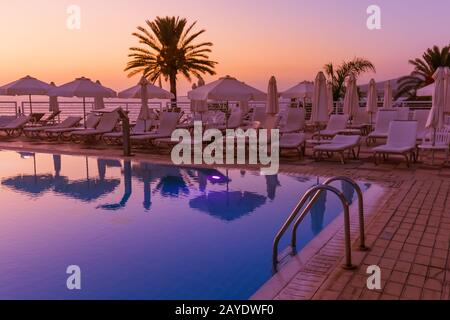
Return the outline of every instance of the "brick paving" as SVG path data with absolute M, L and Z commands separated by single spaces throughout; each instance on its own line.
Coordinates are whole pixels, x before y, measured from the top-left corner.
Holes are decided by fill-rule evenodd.
M 410 181 L 405 181 L 398 190 L 390 196 L 386 204 L 381 210 L 377 218 L 381 223 L 375 223 L 367 228 L 368 244 L 372 249 L 364 255 L 357 272 L 347 272 L 336 269 L 328 282 L 312 298 L 317 299 L 389 299 L 449 299 L 450 277 L 450 260 L 449 256 L 450 236 L 450 180 L 448 176 L 439 177 L 439 175 L 427 174 L 419 177 L 411 177 Z M 366 284 L 367 277 L 366 270 L 369 265 L 379 265 L 382 272 L 382 289 L 375 291 L 368 290 Z
M 360 160 L 352 161 L 345 165 L 341 165 L 337 162 L 315 162 L 308 158 L 300 161 L 297 157 L 288 157 L 282 160 L 281 171 L 310 175 L 325 176 L 345 175 L 360 180 L 376 183 L 386 188 L 386 194 L 366 227 L 366 239 L 371 251 L 354 253 L 354 262 L 359 267 L 356 271 L 346 271 L 340 267 L 344 255 L 342 230 L 338 231 L 296 274 L 288 284 L 277 293 L 274 299 L 389 299 L 450 299 L 450 170 L 449 166 L 431 167 L 417 163 L 408 169 L 404 163 L 387 163 L 376 166 L 370 161 L 370 152 L 363 147 Z M 39 143 L 21 140 L 8 141 L 0 140 L 0 149 L 21 149 L 33 151 L 96 155 L 120 157 L 121 153 L 120 149 L 103 146 L 88 147 L 69 144 Z M 382 273 L 382 289 L 373 291 L 367 289 L 366 282 L 368 276 L 365 271 L 369 265 L 379 265 Z M 139 152 L 134 159 L 168 162 L 167 154 L 144 153 Z M 353 216 L 352 223 L 352 238 L 356 249 L 358 226 Z M 436 163 L 443 159 L 437 158 Z

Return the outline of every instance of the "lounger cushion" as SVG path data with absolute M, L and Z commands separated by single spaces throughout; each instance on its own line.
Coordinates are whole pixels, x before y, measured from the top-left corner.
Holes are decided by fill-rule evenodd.
M 301 133 L 289 133 L 291 134 L 286 134 L 281 137 L 280 140 L 280 148 L 284 148 L 288 149 L 292 148 L 293 149 L 298 148 L 306 141 L 306 137 L 305 134 Z
M 385 153 L 396 153 L 400 154 L 415 150 L 413 149 L 415 148 L 407 147 L 391 147 L 387 145 L 383 145 L 372 149 L 374 152 Z
M 361 136 L 341 135 L 336 135 L 330 142 L 330 143 L 325 144 L 314 147 L 314 150 L 319 151 L 328 151 L 332 152 L 339 151 L 344 151 L 348 149 L 353 148 L 359 145 L 361 140 Z
M 131 140 L 139 141 L 152 140 L 152 139 L 165 138 L 170 137 L 166 134 L 160 133 L 154 133 L 154 134 L 136 135 L 130 136 Z
M 72 135 L 82 136 L 91 135 L 96 135 L 108 133 L 110 131 L 105 131 L 93 129 L 87 129 L 83 130 L 75 131 L 71 132 Z
M 371 133 L 368 136 L 368 137 L 373 138 L 387 138 L 388 136 L 388 132 L 379 132 L 375 131 Z

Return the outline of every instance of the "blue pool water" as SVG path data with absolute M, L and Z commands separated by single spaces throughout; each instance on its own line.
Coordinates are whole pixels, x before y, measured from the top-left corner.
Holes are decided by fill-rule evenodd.
M 274 236 L 303 193 L 323 178 L 283 174 L 265 177 L 251 171 L 177 168 L 173 166 L 82 157 L 0 151 L 0 299 L 247 299 L 271 277 L 271 247 Z M 342 211 L 335 195 L 325 194 L 299 229 L 299 248 L 303 247 Z M 81 268 L 81 291 L 71 291 L 66 288 L 66 268 L 74 264 Z M 343 189 L 348 199 L 354 199 L 355 195 L 350 187 L 344 184 Z M 287 239 L 283 239 L 280 249 L 287 247 Z M 366 190 L 370 184 L 361 184 Z

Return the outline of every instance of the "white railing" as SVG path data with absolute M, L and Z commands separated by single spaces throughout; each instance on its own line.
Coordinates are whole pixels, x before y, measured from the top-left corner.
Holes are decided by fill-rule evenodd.
M 0 115 L 16 115 L 21 113 L 30 114 L 30 103 L 24 101 L 19 104 L 14 101 L 0 101 Z M 130 120 L 134 121 L 137 119 L 141 105 L 139 101 L 131 101 L 110 100 L 105 102 L 105 107 L 121 107 L 129 112 Z M 83 116 L 83 106 L 82 102 L 66 101 L 63 100 L 59 102 L 61 113 L 60 118 L 64 119 L 68 116 L 72 116 L 76 115 Z M 410 108 L 412 111 L 418 109 L 431 109 L 431 101 L 405 101 L 394 104 L 398 106 Z M 48 102 L 33 102 L 33 112 L 45 113 L 49 113 L 49 106 Z M 153 102 L 149 101 L 149 108 L 162 111 L 171 107 L 171 103 Z M 190 113 L 190 103 L 186 101 L 180 101 L 175 105 L 188 116 Z M 282 111 L 289 107 L 298 107 L 298 103 L 289 101 L 280 101 L 280 110 Z M 334 105 L 335 110 L 334 113 L 343 114 L 343 107 L 342 102 L 335 102 Z M 305 106 L 306 112 L 306 119 L 310 119 L 312 106 L 310 102 L 306 102 Z M 248 107 L 266 107 L 266 102 L 250 102 Z M 93 109 L 93 102 L 90 101 L 86 103 L 86 110 L 89 114 Z M 238 105 L 238 102 L 229 102 L 228 106 L 232 108 Z M 360 105 L 361 109 L 365 107 L 365 102 L 361 101 Z M 379 108 L 383 106 L 383 102 L 379 102 Z
M 0 115 L 12 116 L 16 115 L 16 117 L 19 113 L 19 109 L 16 101 L 0 101 Z
M 131 121 L 136 121 L 137 117 L 138 117 L 141 105 L 140 102 L 127 102 L 111 100 L 106 102 L 105 103 L 105 107 L 110 108 L 121 107 L 128 112 Z M 83 102 L 65 101 L 59 101 L 59 106 L 61 111 L 60 118 L 64 119 L 69 116 L 83 116 Z M 49 102 L 33 102 L 32 107 L 34 113 L 49 113 Z M 20 109 L 22 113 L 29 114 L 30 112 L 30 106 L 29 102 L 22 102 Z M 162 102 L 149 102 L 149 109 L 162 110 Z M 90 101 L 85 104 L 87 114 L 93 110 L 94 103 Z

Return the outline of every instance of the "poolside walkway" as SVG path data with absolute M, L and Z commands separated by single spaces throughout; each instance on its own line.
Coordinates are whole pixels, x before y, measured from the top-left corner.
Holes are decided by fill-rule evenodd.
M 334 162 L 323 162 L 317 163 L 310 159 L 300 161 L 294 157 L 282 160 L 281 171 L 321 176 L 331 176 L 342 175 L 381 185 L 386 191 L 381 200 L 373 205 L 374 211 L 367 221 L 366 234 L 370 251 L 354 253 L 354 263 L 358 265 L 358 269 L 354 271 L 345 271 L 340 266 L 344 255 L 342 231 L 337 232 L 325 245 L 318 248 L 302 268 L 293 273 L 284 287 L 280 288 L 272 298 L 279 299 L 450 299 L 450 167 L 431 167 L 420 164 L 413 165 L 411 169 L 407 169 L 404 163 L 388 163 L 376 166 L 370 161 L 368 149 L 362 148 L 362 160 L 352 161 L 345 165 Z M 82 154 L 107 157 L 121 157 L 121 148 L 101 147 L 89 147 L 70 144 L 63 144 L 32 142 L 25 140 L 0 140 L 0 149 L 19 149 L 37 152 L 54 152 L 66 154 Z M 366 285 L 367 277 L 366 270 L 369 265 L 379 265 L 382 273 L 382 290 L 370 291 Z M 169 159 L 168 155 L 139 152 L 134 159 L 168 163 Z M 357 234 L 357 223 L 352 221 L 353 234 Z M 357 237 L 353 236 L 355 247 L 357 243 Z

